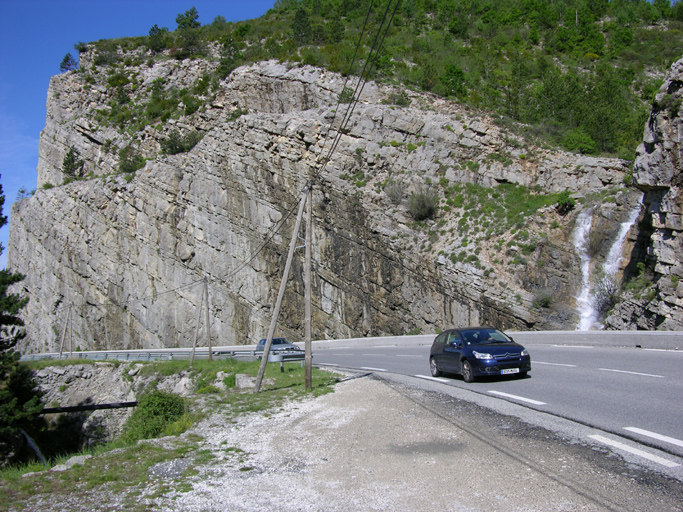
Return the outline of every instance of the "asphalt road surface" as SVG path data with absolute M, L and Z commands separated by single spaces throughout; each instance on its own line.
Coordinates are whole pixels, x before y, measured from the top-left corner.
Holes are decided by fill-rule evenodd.
M 629 445 L 642 445 L 655 448 L 676 457 L 653 457 L 649 461 L 668 467 L 679 467 L 683 453 L 683 355 L 682 351 L 590 346 L 555 346 L 548 344 L 525 344 L 532 358 L 532 370 L 527 378 L 507 377 L 480 379 L 467 385 L 458 375 L 435 379 L 430 376 L 428 363 L 429 343 L 421 342 L 365 346 L 340 341 L 314 350 L 314 362 L 380 373 L 388 373 L 417 377 L 437 383 L 442 386 L 464 389 L 471 393 L 503 400 L 558 417 L 567 419 L 637 442 Z M 594 440 L 608 444 L 613 448 L 624 449 L 617 441 L 598 435 Z

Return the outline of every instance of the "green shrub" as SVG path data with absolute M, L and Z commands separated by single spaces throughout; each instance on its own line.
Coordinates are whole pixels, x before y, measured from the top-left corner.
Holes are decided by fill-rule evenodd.
M 354 90 L 348 87 L 345 87 L 338 97 L 338 102 L 341 103 L 351 103 L 354 99 Z
M 126 173 L 131 173 L 141 168 L 145 165 L 145 160 L 135 149 L 132 145 L 128 145 L 119 151 L 119 171 Z
M 408 95 L 405 91 L 402 91 L 398 93 L 393 92 L 389 94 L 387 98 L 381 101 L 382 105 L 383 104 L 393 105 L 406 107 L 410 105 L 412 100 L 410 99 Z
M 168 425 L 182 417 L 185 411 L 185 405 L 181 397 L 172 393 L 155 390 L 140 398 L 137 406 L 124 426 L 123 433 L 120 439 L 127 444 L 133 444 L 139 440 L 153 438 L 161 434 Z
M 437 211 L 439 200 L 437 194 L 433 189 L 425 187 L 420 187 L 409 197 L 408 210 L 414 220 L 419 221 L 425 220 L 433 217 Z
M 565 215 L 571 211 L 575 206 L 576 202 L 575 202 L 574 198 L 570 197 L 569 191 L 565 191 L 559 194 L 557 203 L 556 204 L 556 208 L 557 212 L 561 215 Z
M 243 115 L 244 115 L 248 114 L 248 110 L 244 109 L 238 108 L 230 114 L 229 119 L 228 117 L 228 122 L 232 122 L 236 120 Z
M 161 144 L 162 151 L 166 154 L 173 155 L 190 151 L 202 138 L 202 134 L 197 131 L 188 132 L 185 136 L 181 136 L 178 130 L 174 129 L 169 134 L 168 138 L 162 141 Z

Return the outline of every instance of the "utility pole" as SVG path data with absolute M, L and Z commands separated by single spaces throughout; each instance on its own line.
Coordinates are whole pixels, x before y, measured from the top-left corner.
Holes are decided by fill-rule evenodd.
M 304 279 L 305 295 L 305 340 L 305 389 L 309 391 L 312 389 L 312 352 L 311 305 L 312 292 L 311 285 L 311 262 L 312 240 L 312 194 L 309 189 L 307 201 L 306 218 L 305 249 Z
M 296 247 L 297 238 L 299 231 L 307 198 L 310 193 L 310 187 L 307 187 L 301 200 L 295 225 L 290 244 L 288 256 L 279 291 L 269 329 L 254 389 L 254 393 L 259 393 L 266 367 L 274 333 L 277 322 L 286 285 L 290 271 L 292 261 Z
M 70 346 L 70 354 L 69 358 L 72 359 L 73 357 L 73 334 L 72 313 L 72 308 L 70 305 L 69 312 L 69 324 Z
M 72 306 L 70 304 L 69 308 L 65 321 L 61 339 L 59 358 L 61 361 L 64 346 L 65 338 L 67 327 L 70 321 L 71 315 L 71 308 Z
M 209 318 L 209 300 L 208 279 L 206 276 L 204 279 L 204 290 L 206 298 L 205 322 L 207 339 L 208 343 L 209 357 L 208 355 L 209 361 L 213 361 L 212 354 L 212 343 L 210 327 Z
M 190 368 L 192 368 L 195 355 L 195 351 L 199 334 L 201 315 L 203 304 L 205 291 L 204 287 L 202 290 L 199 308 L 197 318 L 196 328 L 194 340 L 191 355 L 190 364 Z

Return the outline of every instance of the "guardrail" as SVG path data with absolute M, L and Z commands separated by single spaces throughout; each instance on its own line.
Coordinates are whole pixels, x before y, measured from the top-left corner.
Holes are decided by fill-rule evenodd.
M 23 355 L 20 361 L 55 360 L 82 359 L 100 361 L 140 361 L 171 360 L 189 360 L 192 355 L 191 349 L 176 349 L 170 350 L 152 349 L 150 350 L 116 351 L 81 351 L 68 354 L 51 353 Z M 249 350 L 238 350 L 219 348 L 212 351 L 212 358 L 223 359 L 227 358 L 256 360 L 261 358 L 263 351 Z M 268 358 L 269 362 L 280 362 L 282 371 L 284 371 L 283 363 L 304 361 L 305 355 L 304 351 L 284 350 L 271 350 Z M 208 359 L 210 352 L 206 349 L 196 349 L 194 355 L 195 359 Z

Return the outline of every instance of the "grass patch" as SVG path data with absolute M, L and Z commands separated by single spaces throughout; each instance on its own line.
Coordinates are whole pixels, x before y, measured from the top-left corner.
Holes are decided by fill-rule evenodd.
M 258 375 L 259 361 L 209 360 L 195 360 L 193 370 L 189 369 L 189 361 L 172 361 L 144 363 L 140 373 L 156 377 L 186 372 L 196 381 L 213 382 L 221 371 L 228 375 L 223 381 L 230 381 L 232 385 L 216 394 L 202 395 L 203 409 L 198 408 L 193 397 L 184 398 L 154 390 L 138 399 L 140 404 L 126 425 L 124 435 L 116 441 L 81 453 L 89 453 L 94 457 L 64 472 L 51 472 L 47 470 L 77 454 L 59 457 L 46 465 L 32 464 L 6 468 L 0 471 L 0 500 L 6 508 L 26 509 L 28 500 L 38 495 L 48 495 L 57 503 L 61 497 L 104 487 L 124 496 L 124 510 L 144 510 L 144 505 L 139 504 L 140 487 L 149 481 L 149 468 L 161 462 L 182 458 L 192 458 L 193 464 L 209 463 L 216 455 L 202 446 L 203 437 L 188 432 L 181 438 L 159 445 L 152 440 L 137 442 L 141 438 L 156 436 L 176 436 L 188 430 L 199 420 L 217 409 L 223 413 L 228 424 L 243 413 L 262 412 L 277 408 L 287 401 L 307 396 L 317 396 L 330 392 L 339 378 L 332 373 L 314 368 L 312 375 L 312 392 L 307 392 L 304 387 L 304 369 L 298 365 L 288 365 L 282 373 L 278 363 L 267 366 L 261 393 L 255 395 L 249 390 L 240 390 L 234 387 L 236 374 Z M 224 451 L 241 458 L 242 450 L 226 446 Z M 194 471 L 191 464 L 184 476 L 189 476 Z M 43 361 L 29 363 L 42 366 L 50 366 Z M 253 469 L 245 463 L 240 470 L 249 471 Z M 191 490 L 186 484 L 179 493 Z M 21 475 L 34 472 L 38 474 L 27 477 Z M 68 362 L 61 361 L 60 367 Z

